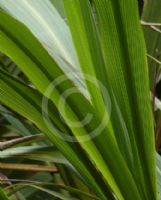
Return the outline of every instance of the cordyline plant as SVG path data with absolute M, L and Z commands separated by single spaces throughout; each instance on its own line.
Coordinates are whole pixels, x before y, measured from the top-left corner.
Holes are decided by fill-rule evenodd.
M 138 8 L 138 2 L 134 0 L 93 0 L 91 4 L 90 0 L 63 0 L 64 11 L 58 13 L 53 4 L 49 0 L 0 0 L 0 51 L 9 57 L 30 80 L 30 87 L 10 74 L 0 69 L 0 102 L 12 109 L 35 124 L 65 156 L 76 172 L 97 198 L 103 200 L 158 200 L 158 191 L 156 177 L 156 158 L 154 140 L 154 127 L 150 101 L 150 94 L 145 43 L 140 24 Z M 0 190 L 0 197 L 4 200 L 8 199 L 5 188 Z M 44 110 L 44 106 L 48 106 L 48 113 Z M 56 197 L 63 199 L 60 195 Z

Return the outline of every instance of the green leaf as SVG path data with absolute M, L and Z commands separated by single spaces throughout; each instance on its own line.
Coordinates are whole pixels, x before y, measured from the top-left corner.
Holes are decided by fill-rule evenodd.
M 58 11 L 63 18 L 65 18 L 66 17 L 64 8 L 63 3 L 63 1 L 62 0 L 56 1 L 58 0 L 50 0 L 51 2 Z
M 91 187 L 101 199 L 115 199 L 113 193 L 121 200 L 157 199 L 156 174 L 153 121 L 150 104 L 148 75 L 145 46 L 143 36 L 140 25 L 138 11 L 138 6 L 136 1 L 127 1 L 94 0 L 95 6 L 97 13 L 96 18 L 93 17 L 93 11 L 91 5 L 88 0 L 64 0 L 65 9 L 75 48 L 91 99 L 86 99 L 72 81 L 74 80 L 61 69 L 43 47 L 41 42 L 36 39 L 26 27 L 4 12 L 0 12 L 1 21 L 0 22 L 0 50 L 12 59 L 32 82 L 39 92 L 24 85 L 0 70 L 0 82 L 1 86 L 0 101 L 32 121 L 40 128 L 61 151 Z M 50 103 L 50 109 L 49 116 L 53 123 L 68 136 L 75 136 L 79 144 L 68 143 L 55 135 L 53 131 L 49 130 L 41 115 L 41 99 L 44 94 L 48 98 Z M 52 81 L 63 76 L 65 78 L 65 82 L 58 85 L 50 96 L 45 92 Z M 102 121 L 104 127 L 98 136 L 92 140 L 82 142 L 79 136 L 90 138 L 91 131 L 95 130 Z M 39 11 L 27 1 L 23 0 L 22 2 L 30 11 L 34 17 L 43 18 Z M 98 80 L 102 81 L 111 99 L 113 112 L 109 121 L 110 110 L 106 102 L 107 95 L 102 89 Z M 93 118 L 88 125 L 83 125 L 81 120 L 90 112 Z M 72 88 L 75 92 L 66 100 L 66 92 Z M 80 127 L 72 127 L 70 121 L 79 122 Z M 63 109 L 63 104 L 60 105 L 60 99 L 65 100 L 65 104 L 66 114 Z M 87 79 L 87 75 L 94 78 L 94 84 Z M 64 118 L 65 123 L 62 123 L 60 115 Z M 40 24 L 43 22 L 47 26 L 46 22 L 37 20 Z M 98 20 L 98 26 L 95 24 L 97 18 Z M 72 65 L 66 60 L 66 64 Z M 33 30 L 33 26 L 29 28 Z
M 48 193 L 48 191 L 49 191 L 53 192 L 52 191 L 45 188 L 46 187 L 48 186 L 53 187 L 56 189 L 63 189 L 67 191 L 73 193 L 71 194 L 76 194 L 80 196 L 83 196 L 87 198 L 87 196 L 90 200 L 91 198 L 95 200 L 100 198 L 98 198 L 90 194 L 79 190 L 72 187 L 67 186 L 62 184 L 48 183 L 44 183 L 33 181 L 29 181 L 25 180 L 23 181 L 19 180 L 19 183 L 16 183 L 6 188 L 6 191 L 9 191 L 9 195 L 13 195 L 16 191 L 18 191 L 27 187 L 31 187 L 35 188 L 39 190 L 39 189 L 44 188 L 44 190 L 41 190 Z M 11 187 L 12 189 L 10 192 Z M 53 196 L 55 193 L 54 191 Z M 50 193 L 51 195 L 53 194 L 51 193 Z M 56 194 L 58 194 L 57 192 Z
M 127 16 L 129 11 L 130 3 L 125 6 L 125 2 L 119 3 L 112 3 L 112 5 L 106 1 L 101 2 L 96 0 L 95 3 L 98 14 L 100 25 L 102 46 L 107 72 L 107 77 L 112 84 L 114 94 L 120 107 L 130 135 L 130 140 L 132 148 L 133 157 L 132 160 L 127 159 L 127 162 L 136 180 L 140 179 L 142 183 L 140 185 L 136 182 L 139 186 L 140 194 L 147 187 L 146 191 L 142 195 L 144 196 L 149 191 L 148 187 L 151 187 L 151 183 L 153 183 L 153 188 L 156 192 L 155 170 L 154 151 L 153 126 L 152 123 L 148 124 L 144 116 L 149 116 L 150 122 L 152 122 L 152 117 L 150 107 L 150 102 L 144 99 L 149 99 L 147 72 L 145 58 L 145 46 L 139 24 L 139 20 L 137 10 L 137 4 L 133 3 L 132 9 L 134 9 L 131 20 L 129 20 Z M 86 3 L 88 1 L 70 1 L 71 3 L 64 1 L 73 38 L 78 54 L 84 63 L 88 61 L 91 56 L 87 57 L 91 52 L 93 47 L 93 52 L 97 52 L 95 46 L 96 36 L 92 41 L 93 33 L 90 23 L 91 15 L 90 16 L 86 8 L 90 5 Z M 135 59 L 139 49 L 142 56 L 141 59 Z M 144 143 L 145 145 L 144 153 L 139 155 L 138 148 L 140 152 Z M 136 117 L 140 117 L 141 124 L 135 124 Z M 139 38 L 143 43 L 138 44 L 135 38 Z M 90 70 L 91 63 L 87 64 L 86 70 Z M 118 36 L 118 29 L 122 29 L 122 33 Z M 129 81 L 127 74 L 130 75 L 133 82 Z M 147 172 L 147 166 L 144 162 L 148 162 L 149 168 Z M 136 67 L 141 65 L 143 66 L 142 70 Z M 144 77 L 144 81 L 139 79 L 140 76 Z M 140 142 L 140 132 L 141 133 L 142 142 Z M 86 59 L 83 60 L 83 55 L 86 55 Z M 122 25 L 120 25 L 120 17 L 122 20 Z M 135 106 L 133 106 L 135 98 L 136 100 Z M 145 142 L 146 138 L 149 138 L 149 141 Z M 119 12 L 117 16 L 116 8 Z M 134 38 L 132 34 L 137 35 Z M 98 56 L 98 52 L 94 57 Z M 136 116 L 136 108 L 138 112 Z M 150 176 L 151 180 L 147 180 Z M 133 23 L 133 28 L 130 24 Z M 129 66 L 129 69 L 124 66 Z M 131 50 L 131 43 L 133 47 Z M 141 171 L 141 164 L 143 168 Z M 147 196 L 153 195 L 152 193 Z M 147 76 L 144 76 L 145 72 Z M 144 108 L 146 103 L 146 109 Z M 145 160 L 145 154 L 147 157 Z M 149 175 L 145 174 L 149 172 Z M 138 167 L 136 171 L 136 166 Z
M 3 106 L 0 106 L 0 112 L 7 120 L 14 128 L 15 126 L 16 131 L 21 135 L 24 136 L 28 136 L 32 134 L 30 133 L 35 134 L 37 131 L 35 129 L 30 126 L 25 122 L 21 119 L 17 118 L 19 117 L 13 114 L 13 113 Z
M 29 31 L 22 25 L 15 20 L 5 14 L 6 13 L 1 12 L 1 16 L 3 19 L 1 22 L 1 26 L 3 31 L 0 38 L 1 43 L 0 46 L 1 51 L 2 51 L 11 57 L 30 79 L 43 94 L 46 89 L 54 78 L 59 77 L 64 74 L 63 73 L 49 56 L 39 43 L 35 39 Z M 75 88 L 77 94 L 69 98 L 68 103 L 70 104 L 66 104 L 66 108 L 68 116 L 64 115 L 64 119 L 68 122 L 69 118 L 73 121 L 77 121 L 88 112 L 94 112 L 90 104 Z M 113 178 L 110 174 L 108 167 L 105 163 L 103 158 L 99 151 L 91 140 L 88 140 L 88 142 L 81 143 L 81 145 L 86 151 L 90 157 L 91 160 L 96 164 L 98 169 L 106 176 L 106 180 L 111 180 L 111 182 L 115 182 Z M 65 84 L 61 84 L 57 90 L 54 90 L 50 97 L 56 106 L 58 106 L 60 95 L 60 91 L 65 91 L 69 89 L 74 87 L 72 83 L 67 79 Z M 109 144 L 109 149 L 113 149 L 117 158 L 117 161 L 120 160 L 120 164 L 125 171 L 125 173 L 129 173 L 123 160 L 118 149 L 114 147 L 116 145 L 111 135 L 107 140 Z M 84 134 L 87 139 L 89 130 L 86 130 L 84 127 L 80 126 L 80 128 L 71 127 L 72 131 L 75 136 L 84 136 Z M 100 122 L 99 116 L 94 115 L 94 120 L 92 124 L 92 128 L 95 129 Z M 110 156 L 113 161 L 116 168 L 118 167 L 117 163 L 111 154 L 110 151 L 106 150 L 107 155 Z M 8 29 L 9 26 L 13 26 L 13 29 Z M 60 109 L 59 112 L 63 115 L 63 113 Z M 32 66 L 32 70 L 27 67 Z M 100 140 L 100 146 L 103 144 Z M 85 105 L 82 107 L 77 105 Z M 18 32 L 13 31 L 11 30 L 17 30 Z M 104 147 L 107 146 L 104 142 Z M 120 174 L 119 170 L 116 171 Z M 24 44 L 24 40 L 27 42 Z M 37 76 L 33 75 L 37 73 Z M 11 49 L 14 48 L 14 51 Z M 114 164 L 110 162 L 112 165 Z M 32 50 L 35 49 L 35 51 Z
M 87 93 L 83 81 L 79 75 L 80 73 L 80 69 L 74 49 L 70 34 L 68 27 L 49 0 L 44 1 L 42 0 L 37 1 L 27 0 L 21 0 L 23 1 L 15 0 L 14 2 L 11 0 L 2 0 L 0 3 L 1 8 L 2 8 L 15 18 L 27 26 L 34 35 L 41 43 L 42 45 L 48 52 L 52 57 L 66 73 L 70 73 L 74 71 L 73 79 L 77 86 L 87 95 Z M 59 6 L 61 6 L 61 2 L 58 2 Z M 53 3 L 56 4 L 56 2 Z M 30 13 L 30 15 L 27 14 Z
M 104 198 L 102 193 L 96 182 L 95 183 L 94 177 L 91 176 L 90 171 L 87 170 L 89 162 L 86 161 L 86 159 L 85 155 L 81 153 L 80 148 L 78 152 L 78 147 L 76 146 L 72 143 L 70 145 L 49 130 L 44 122 L 40 111 L 41 109 L 41 98 L 40 94 L 33 89 L 26 86 L 25 85 L 14 78 L 12 78 L 8 75 L 2 71 L 1 70 L 0 77 L 1 77 L 0 82 L 0 101 L 1 101 L 6 105 L 14 109 L 19 113 L 25 117 L 29 119 L 40 128 L 66 157 L 79 172 L 80 174 L 84 174 L 83 177 L 88 183 L 94 185 L 91 187 L 95 188 L 96 193 L 98 192 L 101 197 Z M 91 168 L 90 168 L 91 172 L 95 171 L 95 176 L 98 172 Z M 82 162 L 86 162 L 86 166 L 82 163 Z
M 47 162 L 51 162 L 63 164 L 70 166 L 70 164 L 60 152 L 53 147 L 42 146 L 38 145 L 33 145 L 35 146 L 28 146 L 20 147 L 10 148 L 3 151 L 1 153 L 0 157 L 1 159 L 13 157 L 19 157 L 33 160 L 37 160 Z
M 76 200 L 76 198 L 68 197 L 58 192 L 56 192 L 52 190 L 47 189 L 36 185 L 31 184 L 27 184 L 26 186 L 31 187 L 44 192 L 51 195 L 51 196 L 56 197 L 63 200 Z M 6 200 L 5 198 L 4 200 Z
M 100 36 L 107 73 L 106 74 L 109 81 L 112 86 L 114 95 L 121 111 L 122 116 L 127 128 L 132 150 L 132 155 L 131 160 L 126 161 L 130 169 L 142 198 L 153 199 L 157 199 L 155 164 L 155 153 L 154 140 L 153 121 L 150 104 L 149 90 L 148 69 L 146 59 L 145 43 L 141 29 L 140 24 L 137 1 L 110 1 L 102 0 L 104 1 L 94 0 L 98 17 L 98 20 L 100 32 Z
M 0 199 L 3 200 L 9 200 L 9 199 L 5 192 L 3 191 L 5 190 L 0 187 Z
M 107 109 L 108 114 L 111 114 L 110 119 L 112 123 L 113 127 L 111 129 L 110 125 L 112 124 L 108 123 L 108 127 L 106 131 L 113 136 L 115 134 L 119 147 L 125 157 L 127 157 L 127 160 L 130 161 L 132 156 L 132 152 L 130 143 L 126 128 L 123 121 L 119 108 L 113 95 L 113 91 L 106 75 L 106 69 L 99 40 L 99 36 L 95 21 L 93 14 L 93 11 L 88 1 L 80 1 L 79 3 L 76 1 L 70 4 L 66 1 L 64 2 L 66 6 L 66 11 L 68 16 L 68 20 L 75 45 L 77 52 L 81 65 L 82 70 L 86 78 L 86 74 L 89 74 L 99 80 L 102 83 L 97 82 L 99 88 L 91 86 L 90 80 L 87 80 L 87 85 L 89 85 L 89 90 L 93 100 L 94 105 L 98 109 L 97 113 L 100 112 L 101 108 L 102 107 L 102 113 Z M 106 154 L 106 143 L 103 150 L 103 144 L 101 144 L 100 150 Z M 105 92 L 109 93 L 110 99 L 110 104 L 105 97 Z M 101 136 L 105 139 L 107 137 L 107 133 Z M 109 109 L 111 103 L 112 113 L 110 113 Z M 103 99 L 105 102 L 105 106 L 102 100 L 101 94 L 103 95 Z M 104 89 L 100 87 L 103 83 Z M 117 132 L 121 132 L 121 134 L 117 134 Z M 101 105 L 102 101 L 102 106 Z

